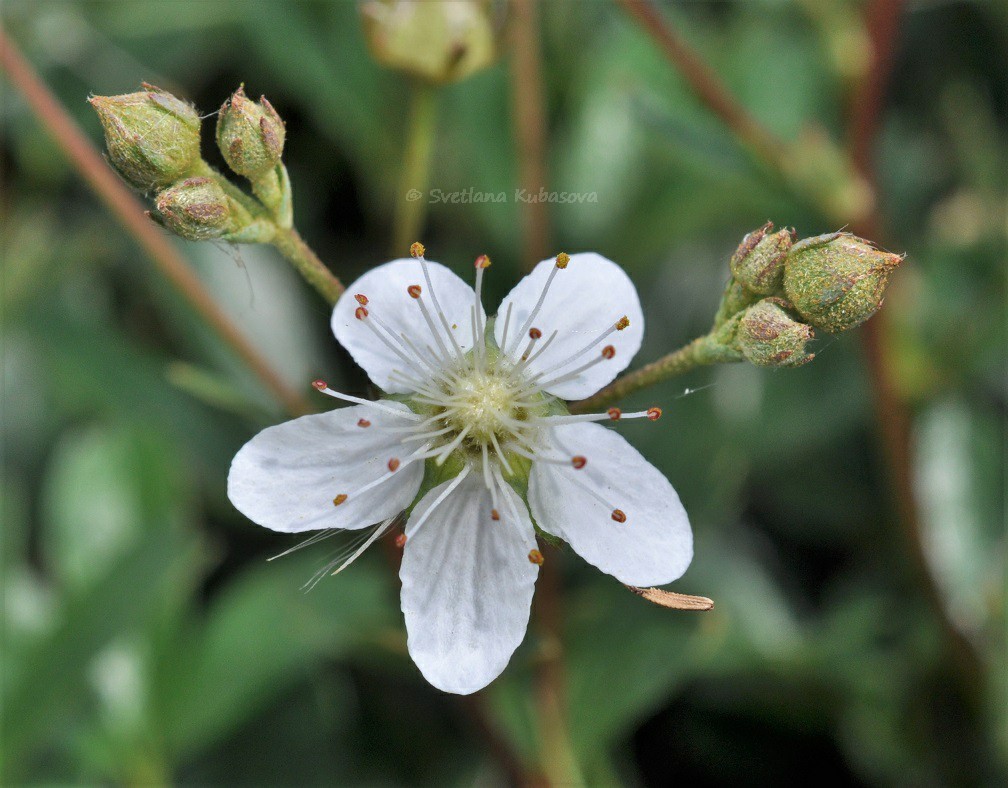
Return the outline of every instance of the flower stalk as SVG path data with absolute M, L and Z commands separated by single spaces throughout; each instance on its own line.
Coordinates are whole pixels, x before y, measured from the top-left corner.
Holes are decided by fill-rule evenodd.
M 427 212 L 427 194 L 437 119 L 437 87 L 417 80 L 413 84 L 407 135 L 400 181 L 396 199 L 393 237 L 394 241 L 393 252 L 407 248 L 420 234 Z

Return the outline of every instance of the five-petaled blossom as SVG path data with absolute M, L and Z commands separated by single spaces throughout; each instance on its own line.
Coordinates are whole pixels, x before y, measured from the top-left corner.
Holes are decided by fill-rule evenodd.
M 593 422 L 660 417 L 660 410 L 571 415 L 562 402 L 593 395 L 626 367 L 642 343 L 643 319 L 636 289 L 620 267 L 596 253 L 563 254 L 539 264 L 503 301 L 497 319 L 487 319 L 479 297 L 488 257 L 476 259 L 475 290 L 444 266 L 424 260 L 422 245 L 414 244 L 414 259 L 398 259 L 373 269 L 354 282 L 335 306 L 331 324 L 336 337 L 386 396 L 374 402 L 333 391 L 321 380 L 313 385 L 322 392 L 355 405 L 265 428 L 242 448 L 233 461 L 228 482 L 229 498 L 240 511 L 261 525 L 282 532 L 377 527 L 355 555 L 408 514 L 402 535 L 401 597 L 410 654 L 427 680 L 440 689 L 464 695 L 483 688 L 501 673 L 524 636 L 542 554 L 537 549 L 535 526 L 561 539 L 588 562 L 628 585 L 643 586 L 666 584 L 682 576 L 692 558 L 692 535 L 686 512 L 668 480 L 617 433 Z

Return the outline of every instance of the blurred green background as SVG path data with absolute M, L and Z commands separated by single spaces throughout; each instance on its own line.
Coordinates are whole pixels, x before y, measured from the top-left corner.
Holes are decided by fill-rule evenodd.
M 904 8 L 873 154 L 879 187 L 879 244 L 908 255 L 876 320 L 894 393 L 911 420 L 909 467 L 919 510 L 919 540 L 941 607 L 931 605 L 898 514 L 858 331 L 817 341 L 817 360 L 801 369 L 772 371 L 740 364 L 696 371 L 631 398 L 666 408 L 659 427 L 630 423 L 624 433 L 674 482 L 694 523 L 697 558 L 674 590 L 713 597 L 712 613 L 673 612 L 650 606 L 568 553 L 562 555 L 562 634 L 570 742 L 581 775 L 589 784 L 718 785 L 824 780 L 857 785 L 994 785 L 1006 778 L 1004 437 L 1008 15 L 999 3 L 915 0 Z M 178 784 L 495 784 L 507 779 L 466 703 L 431 689 L 406 656 L 396 577 L 379 549 L 305 594 L 299 588 L 342 544 L 339 536 L 269 564 L 264 560 L 296 543 L 245 521 L 224 495 L 228 462 L 246 439 L 286 416 L 168 285 L 65 160 L 8 82 L 3 84 L 3 146 L 3 778 L 4 783 Z M 3 25 L 97 146 L 103 137 L 86 96 L 130 92 L 147 79 L 213 112 L 239 83 L 267 96 L 285 119 L 297 227 L 345 283 L 389 257 L 410 85 L 369 58 L 355 3 L 5 0 Z M 549 206 L 554 250 L 597 250 L 626 267 L 641 291 L 648 329 L 638 366 L 707 331 L 737 241 L 768 219 L 808 236 L 839 228 L 751 160 L 625 12 L 612 3 L 570 1 L 541 5 L 550 189 L 597 193 L 597 203 Z M 852 88 L 865 63 L 864 4 L 842 0 L 662 3 L 662 13 L 702 52 L 751 112 L 785 139 L 816 122 L 842 143 Z M 328 308 L 269 248 L 177 243 L 215 297 L 289 382 L 307 395 L 314 376 L 363 392 L 367 382 L 328 333 Z M 440 91 L 431 188 L 513 193 L 519 179 L 507 51 L 497 64 Z M 496 261 L 486 285 L 491 307 L 521 275 L 520 204 L 432 204 L 423 236 L 431 257 L 462 272 L 484 251 Z M 503 676 L 484 693 L 482 709 L 521 759 L 540 762 L 532 676 L 543 646 L 533 627 Z M 219 166 L 210 119 L 205 124 L 204 156 Z

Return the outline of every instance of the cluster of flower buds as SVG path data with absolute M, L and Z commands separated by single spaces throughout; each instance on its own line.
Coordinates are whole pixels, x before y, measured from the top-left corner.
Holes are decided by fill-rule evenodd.
M 117 96 L 94 96 L 89 99 L 102 124 L 110 162 L 129 184 L 146 193 L 155 192 L 152 217 L 175 234 L 190 240 L 221 239 L 234 242 L 269 242 L 277 228 L 290 228 L 292 221 L 291 192 L 286 170 L 281 161 L 285 132 L 283 122 L 264 96 L 258 103 L 247 98 L 240 86 L 221 110 L 217 127 L 217 141 L 226 162 L 234 172 L 249 179 L 255 197 L 248 195 L 203 160 L 200 150 L 201 117 L 192 105 L 155 86 L 143 82 L 141 91 Z
M 501 20 L 494 10 L 503 4 L 484 0 L 454 0 L 450 2 L 417 2 L 413 0 L 364 0 L 360 6 L 365 35 L 372 55 L 379 64 L 431 83 L 440 84 L 458 81 L 492 64 L 498 56 L 497 35 Z
M 770 222 L 746 236 L 730 260 L 731 278 L 716 323 L 717 334 L 739 357 L 759 366 L 795 366 L 806 363 L 814 356 L 805 349 L 817 330 L 835 334 L 853 328 L 868 319 L 880 308 L 890 274 L 902 260 L 902 256 L 877 250 L 870 242 L 845 232 L 837 232 L 796 241 L 794 232 L 788 228 L 775 232 Z

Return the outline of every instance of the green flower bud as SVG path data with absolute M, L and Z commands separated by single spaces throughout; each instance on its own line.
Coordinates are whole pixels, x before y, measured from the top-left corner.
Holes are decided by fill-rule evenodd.
M 792 318 L 784 308 L 786 302 L 777 298 L 766 298 L 747 308 L 742 314 L 737 327 L 735 343 L 746 359 L 756 366 L 790 367 L 799 366 L 812 360 L 814 354 L 805 352 L 806 344 L 815 337 L 811 327 Z
M 879 251 L 867 241 L 845 232 L 840 232 L 804 239 L 793 246 L 785 264 L 784 287 L 787 297 L 804 320 L 827 332 L 836 333 L 855 327 L 873 315 L 882 304 L 884 291 L 892 270 L 902 262 L 903 256 Z
M 433 83 L 446 83 L 460 80 L 493 63 L 498 55 L 490 1 L 486 0 L 455 0 L 451 2 L 429 2 L 414 0 L 366 0 L 360 5 L 365 34 L 372 55 L 381 65 L 405 72 Z
M 217 143 L 229 167 L 236 173 L 251 179 L 258 179 L 264 176 L 280 162 L 285 138 L 285 126 L 283 121 L 265 97 L 261 96 L 259 102 L 252 101 L 245 94 L 242 86 L 220 108 L 216 130 Z
M 157 218 L 171 231 L 184 238 L 195 241 L 219 238 L 236 231 L 248 223 L 249 217 L 246 211 L 227 195 L 219 183 L 211 177 L 193 177 L 182 181 L 158 194 L 156 200 Z
M 133 186 L 146 191 L 167 186 L 188 174 L 200 159 L 200 117 L 191 105 L 160 89 L 142 82 L 143 91 L 115 96 L 94 96 L 89 99 L 103 126 L 110 160 L 123 177 Z
M 763 295 L 769 295 L 779 291 L 781 286 L 785 260 L 794 240 L 793 231 L 784 229 L 772 234 L 773 226 L 772 222 L 768 222 L 765 226 L 746 235 L 731 259 L 730 264 L 731 271 L 735 279 L 754 292 Z

